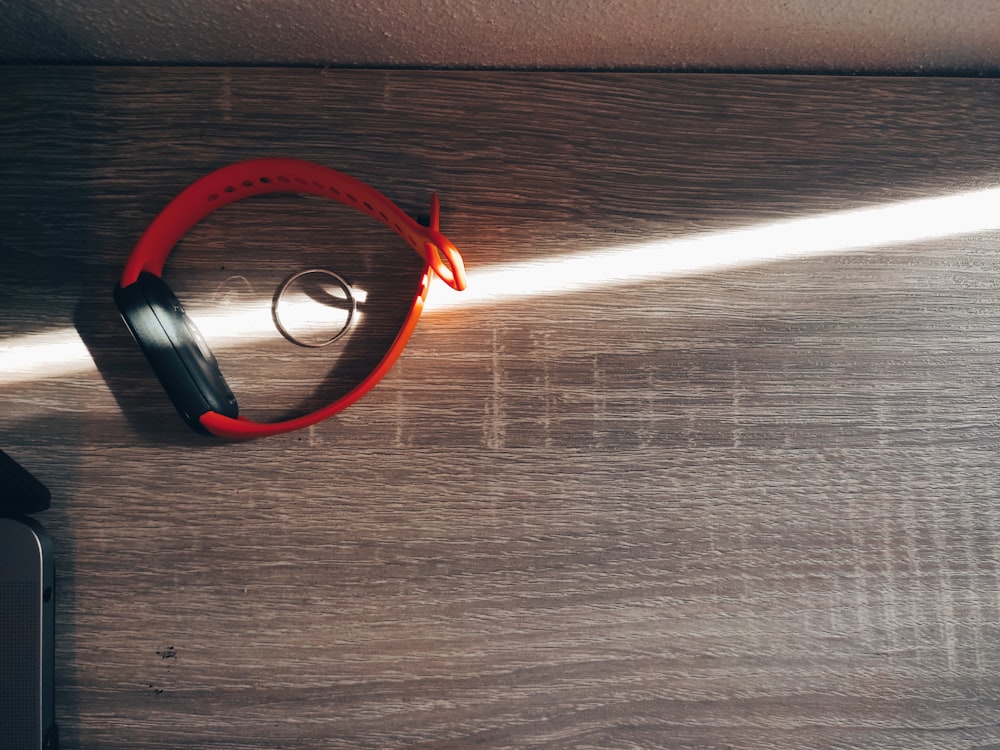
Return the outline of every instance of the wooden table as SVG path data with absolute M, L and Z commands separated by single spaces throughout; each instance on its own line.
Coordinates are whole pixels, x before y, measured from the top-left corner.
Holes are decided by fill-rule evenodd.
M 1 446 L 53 490 L 53 508 L 41 517 L 58 547 L 58 718 L 66 748 L 544 747 L 549 748 L 980 748 L 1000 746 L 1000 483 L 997 373 L 1000 363 L 1000 205 L 985 211 L 1000 180 L 1000 81 L 969 79 L 187 68 L 5 67 L 0 78 Z M 277 155 L 314 160 L 369 182 L 413 214 L 426 212 L 431 191 L 441 194 L 444 231 L 466 255 L 471 286 L 464 296 L 440 286 L 399 364 L 368 398 L 310 430 L 241 444 L 197 436 L 179 420 L 119 319 L 110 294 L 135 239 L 172 196 L 207 171 L 240 159 Z M 342 391 L 390 336 L 420 266 L 395 236 L 359 214 L 317 199 L 269 195 L 216 212 L 181 241 L 164 273 L 206 332 L 245 414 L 268 420 L 313 407 Z M 316 264 L 341 272 L 373 294 L 346 344 L 305 351 L 270 330 L 246 330 L 237 311 L 264 312 L 284 275 Z

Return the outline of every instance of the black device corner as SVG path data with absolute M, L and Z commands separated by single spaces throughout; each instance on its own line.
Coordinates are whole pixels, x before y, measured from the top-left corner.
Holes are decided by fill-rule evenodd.
M 51 494 L 48 488 L 10 456 L 0 450 L 0 516 L 7 517 L 18 516 L 47 510 L 50 506 Z

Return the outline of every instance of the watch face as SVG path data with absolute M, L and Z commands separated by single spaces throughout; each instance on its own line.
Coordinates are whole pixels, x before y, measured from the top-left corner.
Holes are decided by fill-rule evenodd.
M 171 309 L 167 318 L 176 328 L 167 329 L 176 346 L 186 344 L 192 347 L 192 355 L 196 355 L 202 359 L 208 367 L 215 371 L 219 371 L 218 363 L 216 358 L 197 326 L 183 309 L 178 299 L 169 288 L 166 289 L 172 300 Z
M 216 358 L 168 285 L 158 276 L 143 271 L 136 283 L 115 289 L 115 298 L 123 318 L 148 359 L 162 385 L 182 417 L 198 431 L 204 431 L 199 419 L 206 412 L 213 411 L 234 418 L 239 415 L 237 403 L 220 370 Z

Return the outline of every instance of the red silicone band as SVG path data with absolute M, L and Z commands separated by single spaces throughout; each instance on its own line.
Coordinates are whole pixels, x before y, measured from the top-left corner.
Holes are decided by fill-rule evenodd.
M 439 230 L 439 205 L 436 195 L 432 197 L 430 226 L 426 227 L 415 221 L 381 193 L 356 179 L 328 167 L 296 159 L 271 158 L 252 160 L 229 165 L 199 179 L 175 197 L 150 225 L 136 244 L 121 276 L 121 287 L 134 283 L 143 271 L 161 276 L 168 255 L 184 235 L 206 216 L 228 204 L 252 196 L 280 192 L 306 193 L 328 198 L 365 213 L 386 225 L 404 239 L 424 260 L 424 271 L 406 319 L 391 346 L 374 370 L 352 390 L 332 403 L 306 415 L 273 423 L 262 423 L 240 418 L 234 419 L 210 410 L 199 421 L 211 433 L 222 438 L 241 439 L 261 437 L 297 430 L 317 423 L 334 415 L 359 400 L 381 380 L 401 354 L 418 321 L 429 289 L 432 271 L 455 290 L 466 288 L 464 265 L 458 250 Z
M 308 193 L 325 197 L 361 211 L 382 222 L 404 239 L 445 283 L 457 290 L 464 290 L 466 283 L 462 258 L 452 243 L 438 231 L 436 196 L 432 201 L 432 220 L 430 228 L 423 226 L 411 218 L 383 194 L 356 179 L 328 167 L 300 160 L 273 158 L 252 160 L 229 165 L 201 178 L 176 196 L 149 226 L 134 248 L 121 277 L 121 286 L 129 286 L 143 270 L 160 276 L 167 257 L 180 239 L 203 218 L 224 206 L 247 197 L 278 192 Z

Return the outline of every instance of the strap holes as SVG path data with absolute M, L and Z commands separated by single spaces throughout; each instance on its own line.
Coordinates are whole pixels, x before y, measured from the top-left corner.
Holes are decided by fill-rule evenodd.
M 245 187 L 249 188 L 254 186 L 254 182 L 251 180 L 245 180 L 240 184 Z
M 340 196 L 341 192 L 336 187 L 331 185 L 329 188 L 330 192 L 334 194 L 335 195 Z
M 373 207 L 369 202 L 365 201 L 363 204 L 366 209 L 370 212 L 374 212 L 374 208 Z
M 272 178 L 265 176 L 263 176 L 259 178 L 259 182 L 263 184 L 268 184 L 272 182 Z
M 213 193 L 208 196 L 208 201 L 213 202 L 218 200 L 219 199 L 219 195 Z
M 308 184 L 306 180 L 304 178 L 300 177 L 296 177 L 295 180 L 298 184 L 302 185 L 306 185 Z
M 232 193 L 236 190 L 235 186 L 229 185 L 224 188 L 224 192 L 227 193 Z
M 288 177 L 282 176 L 278 176 L 277 179 L 279 182 L 284 183 L 286 184 L 291 182 L 291 181 Z
M 384 213 L 386 212 L 380 211 L 379 214 L 382 220 L 387 223 L 389 222 L 389 217 Z
M 322 190 L 325 186 L 323 184 L 317 181 L 313 181 L 312 184 L 314 187 Z

